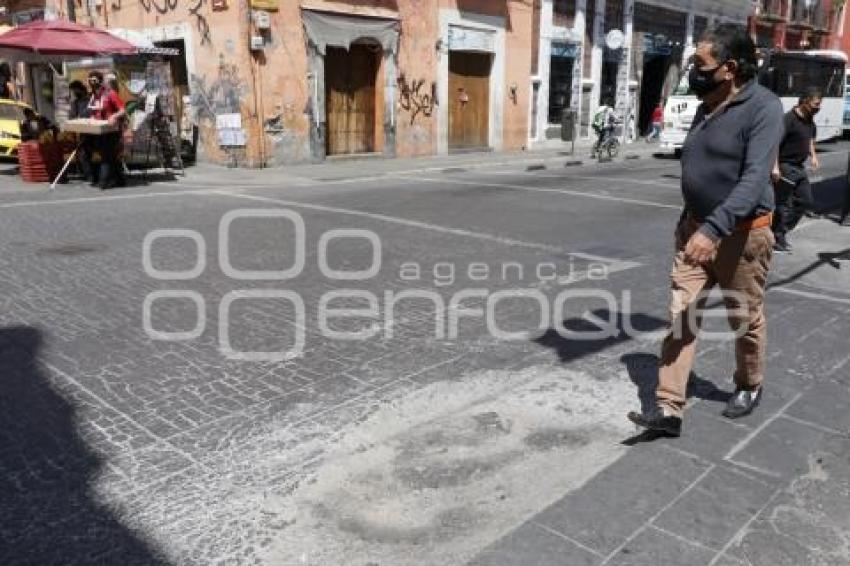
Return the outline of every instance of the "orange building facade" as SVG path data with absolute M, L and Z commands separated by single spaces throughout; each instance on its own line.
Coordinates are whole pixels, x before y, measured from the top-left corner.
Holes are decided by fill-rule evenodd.
M 191 113 L 199 131 L 199 155 L 202 160 L 224 163 L 235 160 L 240 166 L 257 167 L 316 161 L 348 155 L 420 156 L 471 150 L 518 150 L 527 144 L 528 88 L 532 43 L 532 3 L 514 0 L 76 0 L 48 0 L 45 16 L 68 18 L 71 11 L 77 22 L 136 31 L 159 46 L 177 49 L 181 55 L 172 65 L 176 85 L 191 103 Z M 218 116 L 239 114 L 245 135 L 245 147 L 221 147 Z

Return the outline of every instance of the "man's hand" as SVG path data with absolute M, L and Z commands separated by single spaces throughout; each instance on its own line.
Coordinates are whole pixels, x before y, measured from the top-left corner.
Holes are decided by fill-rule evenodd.
M 812 156 L 811 159 L 811 166 L 812 170 L 817 170 L 821 167 L 820 166 L 819 160 L 817 156 Z
M 697 231 L 691 237 L 687 243 L 684 252 L 685 260 L 693 265 L 703 265 L 711 261 L 714 257 L 717 250 L 718 244 L 710 238 L 701 232 Z

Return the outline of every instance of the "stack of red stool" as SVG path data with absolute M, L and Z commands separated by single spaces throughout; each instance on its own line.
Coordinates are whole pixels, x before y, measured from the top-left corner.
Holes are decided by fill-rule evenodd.
M 34 140 L 21 143 L 18 147 L 18 158 L 21 177 L 25 182 L 50 182 L 61 168 L 62 162 L 61 148 L 56 144 L 40 144 Z

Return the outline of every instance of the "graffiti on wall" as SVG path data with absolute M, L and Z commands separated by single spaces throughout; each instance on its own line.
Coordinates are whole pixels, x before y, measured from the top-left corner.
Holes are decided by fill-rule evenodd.
M 211 32 L 209 23 L 202 12 L 202 8 L 206 6 L 208 0 L 191 0 L 188 9 L 189 16 L 193 18 L 197 30 L 200 35 L 202 45 L 211 43 Z M 154 12 L 158 14 L 163 15 L 176 11 L 179 4 L 178 0 L 140 0 L 140 4 L 144 10 L 148 13 Z
M 410 113 L 410 125 L 414 124 L 418 116 L 431 117 L 436 103 L 436 83 L 432 82 L 430 88 L 430 92 L 423 92 L 423 88 L 425 84 L 425 79 L 413 80 L 408 80 L 403 73 L 398 77 L 399 95 L 399 104 L 402 109 Z
M 209 24 L 205 16 L 200 12 L 208 0 L 194 0 L 194 4 L 189 7 L 189 13 L 195 20 L 197 30 L 201 37 L 201 44 L 209 44 L 211 41 Z
M 217 114 L 236 113 L 240 112 L 244 86 L 238 72 L 238 68 L 234 65 L 222 64 L 219 68 L 219 74 L 209 82 L 206 76 L 191 75 L 192 89 L 192 106 L 197 109 L 198 120 L 210 120 L 214 122 Z

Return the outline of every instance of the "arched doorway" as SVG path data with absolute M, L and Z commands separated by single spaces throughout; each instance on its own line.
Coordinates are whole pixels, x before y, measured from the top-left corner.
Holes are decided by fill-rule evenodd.
M 347 49 L 338 47 L 328 47 L 325 59 L 325 74 L 327 125 L 326 155 L 336 155 L 374 153 L 380 150 L 379 136 L 381 120 L 381 106 L 378 100 L 380 66 L 383 54 L 381 46 L 375 42 L 365 41 L 358 41 Z

